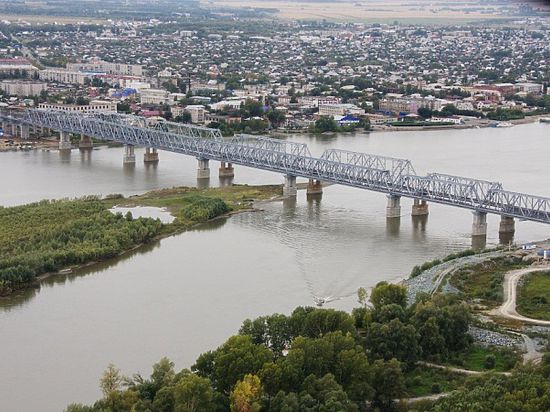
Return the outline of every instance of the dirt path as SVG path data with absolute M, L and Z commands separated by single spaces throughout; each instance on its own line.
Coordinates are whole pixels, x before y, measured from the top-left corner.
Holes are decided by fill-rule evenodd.
M 540 267 L 538 268 L 521 269 L 506 273 L 503 284 L 505 301 L 501 306 L 491 311 L 491 314 L 528 323 L 546 326 L 550 326 L 550 321 L 535 319 L 524 316 L 519 314 L 516 309 L 517 287 L 518 282 L 523 276 L 533 272 L 536 272 L 548 270 L 548 267 Z

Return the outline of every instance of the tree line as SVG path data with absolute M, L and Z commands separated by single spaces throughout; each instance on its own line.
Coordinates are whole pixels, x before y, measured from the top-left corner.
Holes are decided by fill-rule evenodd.
M 107 205 L 93 197 L 88 199 L 51 201 L 47 200 L 27 205 L 7 208 L 0 207 L 0 224 L 3 228 L 0 232 L 0 294 L 6 294 L 32 281 L 41 274 L 57 271 L 65 267 L 113 257 L 134 246 L 149 241 L 161 232 L 162 223 L 158 220 L 145 218 L 133 219 L 130 213 L 125 217 L 120 214 L 115 215 L 107 210 Z
M 419 360 L 444 361 L 461 356 L 471 345 L 471 339 L 467 332 L 471 320 L 469 308 L 453 297 L 439 295 L 433 298 L 420 294 L 413 306 L 407 307 L 406 287 L 381 282 L 372 291 L 368 306 L 365 291 L 360 289 L 359 296 L 360 306 L 349 313 L 332 309 L 298 307 L 289 315 L 276 314 L 244 321 L 237 335 L 231 337 L 218 348 L 200 355 L 190 370 L 175 371 L 174 364 L 165 358 L 155 365 L 150 379 L 137 375 L 125 379 L 113 365 L 109 365 L 100 382 L 104 397 L 91 406 L 75 404 L 68 407 L 66 412 L 133 411 L 166 412 L 179 411 L 318 411 L 329 412 L 377 410 L 390 411 L 396 406 L 394 400 L 405 396 L 405 374 L 412 369 Z

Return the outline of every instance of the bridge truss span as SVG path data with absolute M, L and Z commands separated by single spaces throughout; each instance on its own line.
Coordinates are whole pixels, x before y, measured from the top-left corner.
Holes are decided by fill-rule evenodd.
M 281 173 L 286 175 L 330 182 L 380 192 L 399 197 L 404 197 L 465 208 L 482 213 L 490 213 L 543 223 L 550 224 L 550 198 L 504 190 L 501 183 L 439 173 L 431 173 L 425 176 L 418 176 L 409 160 L 336 149 L 326 150 L 320 158 L 312 156 L 306 144 L 296 143 L 268 137 L 242 134 L 225 140 L 218 130 L 164 121 L 150 128 L 144 119 L 136 116 L 113 114 L 87 114 L 37 109 L 29 109 L 19 114 L 0 112 L 0 119 L 5 122 L 42 127 L 62 132 L 80 134 L 102 140 L 119 142 L 126 145 L 139 146 L 170 151 L 192 156 L 204 160 L 214 160 Z

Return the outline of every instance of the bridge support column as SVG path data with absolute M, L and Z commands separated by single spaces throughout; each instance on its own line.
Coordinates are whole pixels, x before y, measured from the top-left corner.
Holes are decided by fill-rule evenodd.
M 429 214 L 428 204 L 425 200 L 415 199 L 414 198 L 411 215 L 414 216 L 424 216 Z
M 473 213 L 472 236 L 475 237 L 486 237 L 487 233 L 487 213 L 475 211 L 471 213 Z
M 515 231 L 515 221 L 513 217 L 503 215 L 501 218 L 499 229 L 499 233 L 502 234 L 513 234 Z
M 310 197 L 311 196 L 321 196 L 323 192 L 322 183 L 320 180 L 314 179 L 309 179 L 306 191 L 306 196 Z
M 234 177 L 234 168 L 231 163 L 221 162 L 221 164 L 219 170 L 219 178 L 225 178 Z
M 289 175 L 285 175 L 284 179 L 283 192 L 283 196 L 286 197 L 296 197 L 297 193 L 296 176 Z
M 29 139 L 30 137 L 30 126 L 28 125 L 23 124 L 20 126 L 21 130 L 21 138 L 24 139 Z
M 394 195 L 389 195 L 387 196 L 388 202 L 387 200 L 386 217 L 389 218 L 399 218 L 401 214 L 400 198 L 402 197 Z
M 93 142 L 91 138 L 91 137 L 83 135 L 82 134 L 79 143 L 79 149 L 84 150 L 91 150 L 93 147 Z
M 135 158 L 135 149 L 133 145 L 132 145 L 126 144 L 128 145 L 124 145 L 124 149 L 123 164 L 135 164 L 136 159 Z
M 515 227 L 515 221 L 513 217 L 502 215 L 499 228 L 499 240 L 501 244 L 506 245 L 510 244 L 514 241 Z
M 199 157 L 198 162 L 197 175 L 197 179 L 209 179 L 210 177 L 209 159 L 200 159 Z
M 59 150 L 71 150 L 71 147 L 70 134 L 71 133 L 62 131 L 60 132 L 59 145 Z
M 144 155 L 144 162 L 147 163 L 155 163 L 159 161 L 159 158 L 158 153 L 156 148 L 154 148 L 146 147 Z

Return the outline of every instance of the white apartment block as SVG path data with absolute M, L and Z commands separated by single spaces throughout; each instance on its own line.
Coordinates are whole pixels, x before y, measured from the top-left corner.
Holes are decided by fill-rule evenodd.
M 71 71 L 66 69 L 58 68 L 50 68 L 43 70 L 39 71 L 39 76 L 40 80 L 51 82 L 55 82 L 67 84 L 75 84 L 84 85 L 86 79 L 90 77 L 84 73 L 76 71 Z
M 45 109 L 58 110 L 71 112 L 90 113 L 104 113 L 117 112 L 117 103 L 110 101 L 97 100 L 89 102 L 89 105 L 72 105 L 58 104 L 40 103 L 38 108 Z
M 144 104 L 158 105 L 171 104 L 173 103 L 173 99 L 171 97 L 169 92 L 165 90 L 161 89 L 155 89 L 149 88 L 151 89 L 142 89 L 140 92 L 141 103 Z
M 217 111 L 222 110 L 226 108 L 233 109 L 240 109 L 241 106 L 244 102 L 243 98 L 238 100 L 223 100 L 219 102 L 211 104 L 210 106 L 212 110 Z
M 191 122 L 194 123 L 204 123 L 205 119 L 205 107 L 202 105 L 190 105 L 186 106 L 185 111 L 189 112 L 191 116 Z
M 1 83 L 2 92 L 6 95 L 23 97 L 24 96 L 35 96 L 40 95 L 41 92 L 47 90 L 47 84 L 43 82 L 33 81 L 11 80 L 3 80 Z
M 301 106 L 318 107 L 322 105 L 329 105 L 340 104 L 342 100 L 338 97 L 332 96 L 304 96 L 299 98 L 298 97 L 298 102 Z
M 92 60 L 85 63 L 67 63 L 66 68 L 71 71 L 92 72 L 121 75 L 136 76 L 143 76 L 143 67 L 140 65 L 136 65 L 116 63 L 108 62 L 100 60 Z
M 319 113 L 318 111 L 319 116 L 330 116 L 335 117 L 333 116 L 355 115 L 365 115 L 365 110 L 352 104 L 320 104 L 319 107 Z

